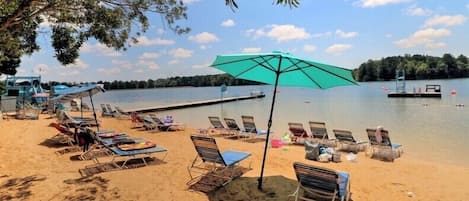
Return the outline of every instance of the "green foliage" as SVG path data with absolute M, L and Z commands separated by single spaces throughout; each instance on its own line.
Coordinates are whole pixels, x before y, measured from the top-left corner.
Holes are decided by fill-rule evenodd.
M 274 3 L 277 5 L 287 5 L 291 7 L 298 7 L 300 3 L 300 0 L 273 0 L 273 4 Z M 236 0 L 225 0 L 225 4 L 230 7 L 233 11 L 238 8 L 238 6 L 236 2 Z
M 106 90 L 123 89 L 143 89 L 154 88 L 177 87 L 198 87 L 221 86 L 223 83 L 229 86 L 248 85 L 255 85 L 262 84 L 257 82 L 239 79 L 235 79 L 235 78 L 228 74 L 219 74 L 215 75 L 202 75 L 183 77 L 173 77 L 169 78 L 152 80 L 152 79 L 136 81 L 136 80 L 127 81 L 115 80 L 111 82 L 109 81 L 101 81 L 95 82 L 99 84 L 103 84 Z M 48 83 L 52 85 L 56 85 L 60 84 L 70 86 L 78 84 L 76 83 L 61 83 L 53 81 Z M 49 89 L 51 87 L 46 83 L 42 83 L 45 85 L 41 86 L 45 89 Z
M 469 77 L 469 66 L 468 59 L 465 55 L 460 55 L 456 58 L 450 54 L 443 54 L 443 57 L 436 57 L 424 55 L 410 55 L 386 57 L 379 60 L 369 60 L 366 62 L 361 64 L 358 69 L 354 69 L 354 75 L 358 81 L 386 81 L 395 79 L 395 72 L 397 69 L 406 71 L 406 79 L 410 80 L 421 79 L 433 79 L 454 78 Z
M 20 63 L 20 57 L 24 54 L 31 54 L 40 49 L 35 40 L 40 30 L 38 25 L 46 20 L 52 31 L 51 38 L 57 60 L 65 65 L 73 63 L 79 56 L 79 50 L 82 44 L 89 39 L 93 38 L 109 47 L 119 50 L 124 50 L 137 40 L 136 38 L 149 28 L 148 13 L 157 13 L 162 15 L 170 29 L 179 34 L 187 33 L 191 29 L 177 25 L 177 21 L 187 18 L 186 12 L 187 8 L 181 0 L 10 0 L 8 1 L 0 1 L 0 73 L 14 75 Z

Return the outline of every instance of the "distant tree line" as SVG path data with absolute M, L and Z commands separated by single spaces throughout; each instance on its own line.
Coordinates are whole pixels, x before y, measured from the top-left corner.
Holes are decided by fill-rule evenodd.
M 366 62 L 361 64 L 358 69 L 354 69 L 354 75 L 357 80 L 365 82 L 368 81 L 386 81 L 395 79 L 395 74 L 396 70 L 405 70 L 405 78 L 408 80 L 431 79 L 437 79 L 456 78 L 469 77 L 469 70 L 468 59 L 465 55 L 460 55 L 456 58 L 452 55 L 447 53 L 442 56 L 444 57 L 437 57 L 417 54 L 412 56 L 408 54 L 401 56 L 396 56 L 386 57 L 379 60 L 369 60 Z
M 125 89 L 143 89 L 154 88 L 177 87 L 199 87 L 216 86 L 220 86 L 223 84 L 230 86 L 247 85 L 258 85 L 262 83 L 252 81 L 240 79 L 236 79 L 232 76 L 228 74 L 217 74 L 215 75 L 202 75 L 182 77 L 178 76 L 169 78 L 152 79 L 144 80 L 138 80 L 124 81 L 120 80 L 108 81 L 104 81 L 90 82 L 93 83 L 103 84 L 106 90 Z M 42 88 L 49 90 L 51 86 L 59 85 L 63 85 L 72 86 L 80 84 L 85 84 L 85 82 L 78 83 L 76 82 L 60 82 L 52 81 L 48 83 L 42 83 Z

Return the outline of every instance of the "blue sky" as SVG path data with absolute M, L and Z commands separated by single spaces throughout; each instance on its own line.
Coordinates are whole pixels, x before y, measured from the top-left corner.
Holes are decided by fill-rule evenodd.
M 247 52 L 270 52 L 274 50 L 286 51 L 296 55 L 351 69 L 355 68 L 369 59 L 378 59 L 382 57 L 407 54 L 425 54 L 439 56 L 449 52 L 455 56 L 462 54 L 469 56 L 468 24 L 469 10 L 469 0 L 453 0 L 449 1 L 429 0 L 302 0 L 299 9 L 273 5 L 271 1 L 260 1 L 236 0 L 240 8 L 234 13 L 225 5 L 223 0 L 184 0 L 188 6 L 188 20 L 180 21 L 180 25 L 192 27 L 190 34 L 178 35 L 167 28 L 159 15 L 151 16 L 151 27 L 140 39 L 140 43 L 133 46 L 124 52 L 117 52 L 93 41 L 89 41 L 82 47 L 79 60 L 73 65 L 63 66 L 55 60 L 50 44 L 48 30 L 37 38 L 42 49 L 31 56 L 24 56 L 18 75 L 43 75 L 43 81 L 55 80 L 60 81 L 139 80 L 154 79 L 178 76 L 212 74 L 221 72 L 209 67 L 216 55 Z

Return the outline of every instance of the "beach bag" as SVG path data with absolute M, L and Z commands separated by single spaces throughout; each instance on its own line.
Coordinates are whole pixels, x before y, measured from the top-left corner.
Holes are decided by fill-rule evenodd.
M 311 141 L 305 141 L 304 143 L 305 147 L 305 151 L 306 153 L 305 158 L 311 160 L 317 160 L 319 155 L 319 144 L 310 142 Z

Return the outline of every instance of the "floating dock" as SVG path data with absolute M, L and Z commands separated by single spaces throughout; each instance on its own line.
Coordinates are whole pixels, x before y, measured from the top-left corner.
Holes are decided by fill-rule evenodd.
M 390 92 L 392 93 L 388 93 L 388 97 L 393 98 L 400 98 L 398 97 L 405 98 L 441 98 L 441 93 L 425 93 L 427 92 L 419 93 L 398 93 Z
M 258 94 L 245 96 L 229 97 L 227 97 L 216 99 L 197 101 L 181 103 L 169 105 L 161 106 L 150 107 L 133 109 L 129 109 L 124 112 L 133 112 L 142 113 L 153 112 L 169 110 L 186 108 L 203 106 L 221 103 L 228 102 L 230 102 L 242 100 L 246 100 L 260 98 L 264 98 L 265 94 L 261 93 L 263 94 Z
M 423 92 L 419 89 L 416 93 L 415 88 L 413 92 L 392 92 L 388 93 L 388 97 L 393 98 L 400 98 L 398 97 L 405 98 L 441 98 L 441 86 L 439 85 L 435 85 L 431 84 L 433 85 L 426 85 L 426 88 L 424 92 Z

